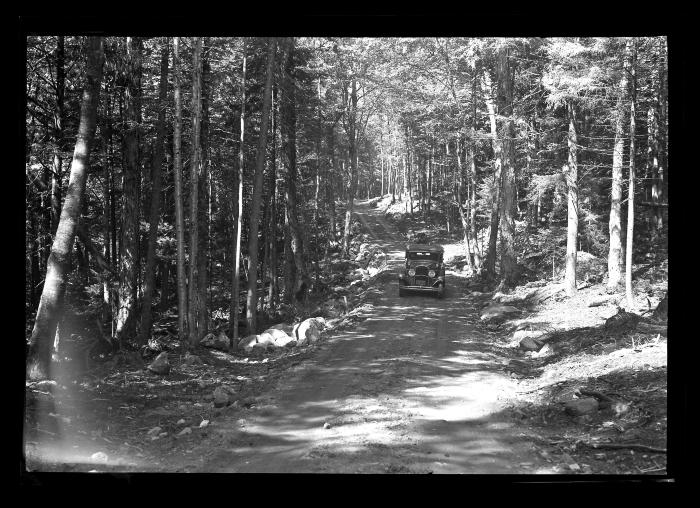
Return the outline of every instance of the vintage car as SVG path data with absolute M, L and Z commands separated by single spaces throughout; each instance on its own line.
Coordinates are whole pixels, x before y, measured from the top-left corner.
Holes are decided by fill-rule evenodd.
M 404 296 L 409 292 L 429 292 L 436 295 L 440 298 L 444 297 L 445 285 L 445 270 L 443 261 L 444 249 L 440 246 L 434 245 L 410 244 L 406 246 L 405 257 L 405 265 L 399 276 L 399 295 Z

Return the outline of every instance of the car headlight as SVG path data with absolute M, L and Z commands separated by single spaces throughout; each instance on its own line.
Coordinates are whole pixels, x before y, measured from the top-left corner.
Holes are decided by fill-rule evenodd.
M 415 276 L 415 269 L 409 269 L 408 273 L 411 277 Z
M 429 277 L 434 278 L 436 274 L 437 273 L 433 270 L 430 270 L 428 273 Z

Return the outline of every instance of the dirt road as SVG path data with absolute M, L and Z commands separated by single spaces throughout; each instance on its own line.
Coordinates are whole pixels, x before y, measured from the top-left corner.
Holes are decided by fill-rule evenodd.
M 465 279 L 448 272 L 448 292 L 444 300 L 422 295 L 399 298 L 396 275 L 405 246 L 400 237 L 377 211 L 359 203 L 357 214 L 368 231 L 388 250 L 393 273 L 385 274 L 382 294 L 365 320 L 352 330 L 336 334 L 323 343 L 314 357 L 287 372 L 244 418 L 236 414 L 213 424 L 210 439 L 211 452 L 192 461 L 186 470 L 216 472 L 432 473 L 533 473 L 547 466 L 535 453 L 526 436 L 501 409 L 503 401 L 513 396 L 515 386 L 501 366 L 507 360 L 478 330 L 478 312 L 465 288 Z

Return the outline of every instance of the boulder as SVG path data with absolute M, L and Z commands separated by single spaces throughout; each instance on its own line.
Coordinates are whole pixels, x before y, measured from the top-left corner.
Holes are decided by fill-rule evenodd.
M 147 367 L 150 371 L 160 375 L 167 375 L 170 371 L 171 366 L 168 360 L 167 352 L 161 352 L 151 364 Z
M 540 338 L 546 335 L 547 332 L 543 330 L 535 330 L 517 329 L 513 334 L 512 339 L 513 342 L 519 342 L 526 338 L 539 339 L 543 342 Z
M 270 334 L 274 339 L 274 347 L 292 347 L 297 344 L 293 337 L 289 336 L 288 334 L 281 330 L 276 330 L 270 329 L 265 332 Z M 295 344 L 290 344 L 293 342 Z
M 228 351 L 229 345 L 229 339 L 225 333 L 222 331 L 217 335 L 210 333 L 208 334 L 198 343 L 202 346 L 219 350 L 224 351 Z
M 485 308 L 482 312 L 480 319 L 485 322 L 500 321 L 505 320 L 507 316 L 508 316 L 522 312 L 518 308 L 511 306 L 499 304 L 492 304 Z
M 576 399 L 566 402 L 564 408 L 567 413 L 573 416 L 580 416 L 590 414 L 598 410 L 599 404 L 595 398 L 589 397 Z
M 275 340 L 275 338 L 272 333 L 266 331 L 262 333 L 257 335 L 257 343 L 260 344 L 274 344 Z
M 527 351 L 533 351 L 537 352 L 543 347 L 543 343 L 536 339 L 531 337 L 525 337 L 519 341 L 519 347 Z
M 287 323 L 279 323 L 267 329 L 266 331 L 273 333 L 272 330 L 278 330 L 283 332 L 287 335 L 290 335 L 292 331 L 293 325 L 285 324 Z
M 214 406 L 218 408 L 227 406 L 230 400 L 229 396 L 228 391 L 221 387 L 217 387 L 213 393 L 213 398 Z
M 535 357 L 540 358 L 550 356 L 555 353 L 555 350 L 551 344 L 544 344 L 544 345 L 538 352 L 534 354 Z
M 248 352 L 252 351 L 253 347 L 258 343 L 257 337 L 259 337 L 255 334 L 244 337 L 240 340 L 238 344 L 238 348 Z
M 279 329 L 270 328 L 264 332 L 270 335 L 275 343 L 281 340 L 283 341 L 291 337 L 289 335 L 285 330 Z
M 310 318 L 294 326 L 293 332 L 293 338 L 296 339 L 298 345 L 300 346 L 317 342 L 320 338 L 321 332 L 325 325 L 325 320 L 321 321 L 323 318 Z

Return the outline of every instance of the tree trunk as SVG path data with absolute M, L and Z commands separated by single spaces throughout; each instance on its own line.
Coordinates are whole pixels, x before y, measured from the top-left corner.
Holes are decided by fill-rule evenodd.
M 127 60 L 125 72 L 126 114 L 127 127 L 124 133 L 123 149 L 125 156 L 123 187 L 122 240 L 120 262 L 118 296 L 118 306 L 116 336 L 121 347 L 125 339 L 133 337 L 135 333 L 135 318 L 138 283 L 138 274 L 139 262 L 138 255 L 140 226 L 139 221 L 140 170 L 139 157 L 139 135 L 141 119 L 141 105 L 142 41 L 136 37 L 127 37 Z
M 481 252 L 478 244 L 476 214 L 476 164 L 474 150 L 475 140 L 469 139 L 467 148 L 469 157 L 469 165 L 468 169 L 469 179 L 469 203 L 471 242 L 474 255 L 474 263 L 477 273 L 481 273 L 482 267 L 482 261 Z M 474 100 L 474 110 L 472 120 L 472 132 L 476 131 L 476 103 Z
M 516 202 L 515 151 L 515 133 L 513 116 L 513 79 L 509 61 L 509 53 L 507 48 L 503 47 L 499 51 L 497 68 L 498 80 L 498 110 L 499 116 L 503 117 L 500 138 L 502 162 L 501 176 L 502 180 L 501 191 L 500 223 L 501 229 L 500 241 L 501 253 L 501 275 L 506 286 L 511 287 L 515 285 L 518 277 L 517 262 L 515 252 L 515 224 Z
M 495 276 L 496 254 L 497 239 L 499 223 L 499 215 L 502 157 L 502 146 L 500 140 L 498 139 L 495 106 L 492 98 L 491 80 L 487 70 L 483 72 L 484 80 L 483 84 L 484 97 L 490 121 L 491 134 L 495 158 L 494 165 L 492 203 L 488 249 L 484 268 L 491 277 Z
M 327 132 L 327 140 L 329 163 L 329 177 L 327 183 L 327 197 L 329 205 L 329 212 L 328 210 L 329 220 L 330 240 L 335 241 L 337 233 L 336 228 L 335 194 L 333 185 L 335 174 L 336 163 L 335 154 L 335 124 L 331 124 Z
M 63 126 L 65 114 L 64 109 L 65 83 L 65 38 L 61 34 L 58 38 L 56 52 L 56 100 L 55 131 L 54 136 L 56 145 L 54 152 L 53 168 L 51 182 L 51 234 L 55 235 L 61 211 L 61 186 L 63 159 L 63 152 L 65 148 L 65 143 L 63 133 Z M 46 256 L 48 257 L 49 253 L 47 248 Z
M 286 198 L 288 209 L 290 244 L 295 266 L 294 295 L 294 301 L 299 304 L 306 301 L 307 293 L 310 283 L 304 258 L 304 249 L 303 232 L 297 217 L 297 188 L 296 139 L 296 109 L 294 87 L 294 38 L 288 38 L 285 42 L 282 64 L 282 83 L 280 109 L 281 118 L 280 123 L 282 142 L 282 152 L 286 175 Z
M 199 194 L 199 181 L 202 170 L 201 165 L 201 147 L 200 143 L 202 114 L 201 93 L 202 64 L 201 60 L 202 44 L 202 37 L 197 37 L 194 42 L 193 57 L 192 135 L 192 157 L 190 167 L 190 248 L 188 282 L 188 298 L 189 302 L 188 311 L 189 334 L 188 339 L 191 346 L 195 345 L 201 337 L 200 332 L 199 311 L 201 303 L 198 285 L 199 281 Z
M 161 51 L 161 56 L 158 123 L 151 172 L 152 187 L 148 242 L 145 272 L 145 285 L 142 304 L 141 321 L 141 328 L 138 342 L 141 346 L 150 340 L 153 319 L 152 308 L 152 299 L 155 283 L 156 253 L 158 226 L 160 220 L 161 202 L 161 168 L 164 157 L 164 144 L 166 133 L 167 90 L 169 55 L 169 42 L 167 37 L 163 39 Z
M 575 121 L 575 111 L 573 102 L 570 99 L 567 103 L 567 113 L 569 122 L 568 139 L 567 137 L 568 149 L 568 164 L 564 166 L 564 170 L 568 193 L 567 207 L 568 213 L 567 242 L 565 277 L 565 289 L 568 296 L 573 296 L 577 293 L 576 282 L 576 267 L 579 212 L 578 193 L 577 181 L 578 177 L 577 142 L 577 137 Z
M 233 261 L 234 270 L 233 270 L 229 325 L 230 335 L 230 340 L 229 349 L 233 350 L 238 342 L 239 336 L 240 294 L 240 267 L 242 232 L 243 196 L 244 168 L 245 168 L 245 133 L 246 85 L 246 67 L 247 61 L 246 48 L 247 46 L 244 38 L 243 47 L 242 76 L 241 107 L 239 122 L 240 122 L 240 134 L 238 159 L 237 196 L 236 200 L 237 208 L 235 227 L 235 243 Z
M 247 306 L 246 314 L 249 333 L 256 333 L 257 318 L 256 314 L 257 304 L 257 280 L 258 258 L 258 237 L 260 210 L 267 136 L 267 128 L 270 114 L 272 81 L 275 55 L 276 39 L 272 37 L 268 42 L 267 64 L 260 132 L 257 149 L 257 154 L 250 214 L 249 259 Z
M 625 282 L 627 308 L 629 312 L 633 308 L 634 302 L 632 287 L 633 240 L 634 226 L 635 159 L 635 140 L 636 122 L 635 118 L 636 110 L 636 66 L 637 54 L 636 41 L 633 37 L 631 44 L 632 50 L 630 71 L 631 91 L 630 116 L 630 145 L 629 168 L 628 203 L 627 234 L 626 243 Z
M 343 252 L 345 257 L 349 256 L 350 239 L 351 221 L 354 208 L 354 201 L 357 184 L 357 144 L 358 140 L 356 135 L 357 129 L 356 123 L 357 115 L 357 83 L 355 79 L 352 79 L 351 84 L 350 105 L 348 113 L 347 126 L 347 132 L 349 144 L 350 170 L 348 185 L 348 192 L 343 245 Z M 392 203 L 394 200 L 394 196 L 395 184 L 392 188 Z
M 161 287 L 159 307 L 160 312 L 166 312 L 169 307 L 168 303 L 170 298 L 170 271 L 171 263 L 169 258 L 165 258 L 161 260 Z
M 470 239 L 470 226 L 467 213 L 465 212 L 462 200 L 462 168 L 460 143 L 458 139 L 456 152 L 457 160 L 457 170 L 459 174 L 459 179 L 456 179 L 454 187 L 454 193 L 455 201 L 457 205 L 463 229 L 463 235 L 469 268 L 473 271 L 475 268 L 473 261 L 473 257 L 471 253 L 472 249 Z
M 180 37 L 174 37 L 173 41 L 174 95 L 175 114 L 173 140 L 174 162 L 174 183 L 176 223 L 177 253 L 177 280 L 178 302 L 178 333 L 180 341 L 185 341 L 188 337 L 188 305 L 185 257 L 185 231 L 183 197 L 181 137 L 182 137 L 182 113 L 181 78 L 179 47 Z
M 622 252 L 621 229 L 622 175 L 624 140 L 625 112 L 628 83 L 629 56 L 626 55 L 622 77 L 618 89 L 619 91 L 615 113 L 615 135 L 612 164 L 611 205 L 609 219 L 609 242 L 608 265 L 608 277 L 607 288 L 608 292 L 615 292 L 618 288 L 622 278 Z
M 91 146 L 96 128 L 97 109 L 104 57 L 101 37 L 89 37 L 87 44 L 87 82 L 83 93 L 77 138 L 72 162 L 68 188 L 56 234 L 48 261 L 48 268 L 34 326 L 28 347 L 27 364 L 27 374 L 30 380 L 46 379 L 50 377 L 51 346 L 56 333 L 57 324 L 62 315 L 68 262 L 82 208 L 82 203 L 85 191 Z
M 657 56 L 658 61 L 657 66 L 657 71 L 653 80 L 655 87 L 653 103 L 649 110 L 649 117 L 648 126 L 649 136 L 648 140 L 649 160 L 651 183 L 651 194 L 652 202 L 656 205 L 653 210 L 654 215 L 653 220 L 653 232 L 656 237 L 663 228 L 663 214 L 661 204 L 663 193 L 663 167 L 661 163 L 661 148 L 662 144 L 661 127 L 662 108 L 663 98 L 664 63 L 663 38 L 659 38 L 660 46 Z
M 277 222 L 277 190 L 276 181 L 277 177 L 276 150 L 277 109 L 275 106 L 275 98 L 276 94 L 273 89 L 272 104 L 272 124 L 271 128 L 272 142 L 271 165 L 269 178 L 270 196 L 269 239 L 270 246 L 269 251 L 270 260 L 269 265 L 270 281 L 268 299 L 268 307 L 271 312 L 275 310 L 279 297 L 279 291 L 277 275 L 277 258 L 278 254 L 277 249 L 277 239 L 278 235 Z
M 198 327 L 198 340 L 207 334 L 209 323 L 209 291 L 210 251 L 211 180 L 209 154 L 209 99 L 210 93 L 209 88 L 210 68 L 208 52 L 209 38 L 205 38 L 201 58 L 201 114 L 199 171 L 200 171 L 198 195 L 198 278 L 197 282 L 198 298 L 198 304 L 196 312 Z
M 112 177 L 112 170 L 110 164 L 110 153 L 112 132 L 111 123 L 111 102 L 109 99 L 110 91 L 109 87 L 105 87 L 106 106 L 104 123 L 101 129 L 103 176 L 103 183 L 102 187 L 103 195 L 102 225 L 103 229 L 103 255 L 106 260 L 111 266 L 114 261 L 113 256 L 110 252 L 110 217 L 112 194 L 112 187 L 110 184 Z M 103 300 L 104 304 L 101 318 L 104 323 L 111 312 L 111 291 L 109 278 L 103 277 Z

